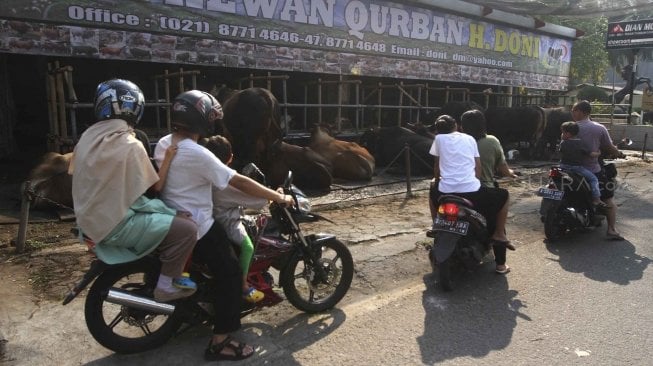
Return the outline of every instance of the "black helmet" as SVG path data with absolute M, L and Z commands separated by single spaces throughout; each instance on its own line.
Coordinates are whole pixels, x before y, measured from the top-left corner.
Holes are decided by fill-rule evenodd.
M 172 108 L 172 124 L 179 127 L 182 127 L 193 133 L 197 133 L 201 136 L 208 136 L 212 134 L 214 127 L 214 122 L 223 118 L 223 112 L 220 104 L 211 94 L 197 90 L 191 90 L 179 94 L 174 100 Z
M 112 79 L 102 82 L 97 86 L 94 99 L 94 108 L 95 116 L 98 121 L 114 118 L 122 119 L 132 125 L 137 125 L 143 114 L 145 103 L 144 96 L 141 90 L 137 85 L 130 81 L 122 79 Z

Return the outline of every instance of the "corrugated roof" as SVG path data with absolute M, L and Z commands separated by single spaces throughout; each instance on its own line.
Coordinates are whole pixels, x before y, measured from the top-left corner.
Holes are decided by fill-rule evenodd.
M 633 15 L 640 15 L 643 13 L 649 13 L 653 14 L 653 1 L 649 0 L 464 0 L 468 2 L 512 13 L 531 16 L 546 15 L 588 17 L 605 16 L 611 18 L 623 18 Z

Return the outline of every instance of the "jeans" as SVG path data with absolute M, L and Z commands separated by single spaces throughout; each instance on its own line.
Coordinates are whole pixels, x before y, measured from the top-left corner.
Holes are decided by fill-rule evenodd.
M 586 168 L 585 167 L 576 165 L 560 164 L 560 166 L 562 169 L 582 175 L 587 181 L 591 189 L 592 195 L 593 198 L 597 199 L 601 196 L 598 179 L 595 174 Z

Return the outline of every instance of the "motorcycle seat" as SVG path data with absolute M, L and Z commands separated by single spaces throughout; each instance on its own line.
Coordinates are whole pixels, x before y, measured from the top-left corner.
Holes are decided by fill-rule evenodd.
M 474 204 L 469 200 L 465 198 L 451 194 L 447 194 L 441 196 L 438 201 L 440 203 L 456 203 L 464 205 L 470 208 L 474 208 Z
M 571 188 L 575 191 L 591 191 L 588 180 L 582 175 L 571 171 L 563 170 L 567 175 L 571 181 L 567 182 Z

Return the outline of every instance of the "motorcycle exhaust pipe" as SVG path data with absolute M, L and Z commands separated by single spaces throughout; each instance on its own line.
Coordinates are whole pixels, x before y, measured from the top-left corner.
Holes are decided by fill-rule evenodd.
M 133 295 L 128 293 L 113 289 L 110 289 L 108 293 L 105 301 L 116 304 L 135 308 L 159 314 L 168 315 L 174 314 L 175 306 L 170 304 L 157 302 L 151 299 Z

